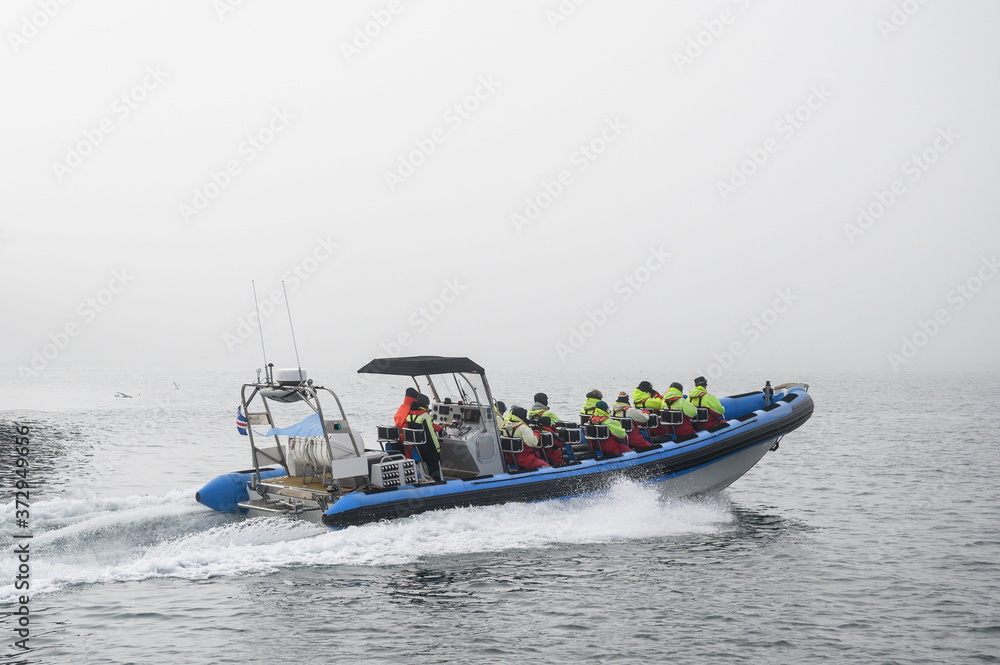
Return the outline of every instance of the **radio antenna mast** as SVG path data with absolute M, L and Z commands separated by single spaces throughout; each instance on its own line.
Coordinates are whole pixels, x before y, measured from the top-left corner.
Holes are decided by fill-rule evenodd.
M 271 373 L 267 361 L 266 352 L 262 329 L 262 324 L 254 281 L 251 280 L 257 317 L 258 329 L 262 347 L 263 361 L 264 359 L 265 374 L 269 384 L 271 381 Z M 259 378 L 259 371 L 258 373 L 258 380 Z
M 289 301 L 284 281 L 282 279 L 282 287 L 285 298 L 286 308 L 288 315 L 294 350 L 295 350 L 296 360 L 298 367 L 298 371 L 299 381 L 303 381 L 303 375 L 296 342 L 290 309 Z

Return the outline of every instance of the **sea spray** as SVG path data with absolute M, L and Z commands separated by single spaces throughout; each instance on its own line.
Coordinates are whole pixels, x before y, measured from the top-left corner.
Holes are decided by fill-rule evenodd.
M 43 517 L 48 521 L 48 529 L 40 534 L 34 593 L 55 592 L 71 585 L 136 581 L 167 577 L 194 580 L 222 577 L 270 574 L 287 568 L 351 565 L 371 566 L 404 565 L 428 558 L 531 549 L 546 549 L 565 544 L 585 544 L 714 533 L 734 521 L 732 510 L 726 501 L 686 501 L 662 498 L 656 486 L 620 481 L 604 492 L 559 500 L 433 511 L 410 518 L 333 531 L 311 522 L 283 517 L 247 519 L 216 514 L 194 503 L 191 491 L 171 492 L 163 497 L 136 496 L 123 499 L 93 499 L 88 514 L 85 500 L 57 500 L 44 503 Z M 7 590 L 0 590 L 0 603 L 9 600 Z

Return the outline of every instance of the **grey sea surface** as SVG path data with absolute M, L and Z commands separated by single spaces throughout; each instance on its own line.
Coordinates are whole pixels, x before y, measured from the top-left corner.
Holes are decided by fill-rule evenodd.
M 5 613 L 16 607 L 14 533 L 31 532 L 30 650 L 15 649 L 14 616 L 0 617 L 5 662 L 48 663 L 476 662 L 603 663 L 951 663 L 1000 661 L 1000 378 L 994 374 L 895 376 L 882 373 L 781 376 L 733 372 L 709 386 L 722 395 L 759 389 L 764 382 L 807 381 L 817 406 L 812 418 L 724 493 L 684 501 L 664 499 L 656 486 L 621 482 L 600 494 L 557 501 L 441 511 L 338 531 L 286 518 L 247 519 L 215 513 L 194 502 L 194 492 L 213 477 L 249 466 L 248 442 L 234 430 L 238 389 L 251 373 L 48 369 L 26 390 L 17 380 L 0 387 L 0 524 L 0 602 Z M 500 372 L 491 378 L 497 398 L 526 405 L 535 391 L 545 389 L 557 414 L 572 418 L 589 387 L 600 386 L 608 396 L 633 387 L 643 376 L 525 377 Z M 315 373 L 311 376 L 338 391 L 352 420 L 374 448 L 374 426 L 390 421 L 406 381 Z M 13 425 L 30 428 L 30 527 L 15 528 Z

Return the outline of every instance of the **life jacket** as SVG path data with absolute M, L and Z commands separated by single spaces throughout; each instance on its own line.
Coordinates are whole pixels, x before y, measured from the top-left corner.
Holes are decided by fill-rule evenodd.
M 420 416 L 429 412 L 427 409 L 419 408 L 416 410 L 411 410 L 404 421 L 409 424 L 417 424 L 417 420 Z
M 434 444 L 436 437 L 432 431 L 428 431 L 429 429 L 426 422 L 418 422 L 418 419 L 424 414 L 430 413 L 427 409 L 421 408 L 410 412 L 405 421 L 407 426 L 420 428 L 424 429 L 427 435 L 427 444 Z M 440 443 L 435 447 L 440 450 Z

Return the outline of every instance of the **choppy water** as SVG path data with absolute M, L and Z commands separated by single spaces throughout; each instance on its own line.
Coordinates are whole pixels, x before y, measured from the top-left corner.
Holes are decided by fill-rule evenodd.
M 1000 659 L 1000 452 L 1000 379 L 989 375 L 917 377 L 839 376 L 769 377 L 809 380 L 817 404 L 814 417 L 725 493 L 695 501 L 665 500 L 654 486 L 621 483 L 602 495 L 550 502 L 445 511 L 334 532 L 315 525 L 276 518 L 248 520 L 213 513 L 194 502 L 193 492 L 213 476 L 247 466 L 248 452 L 232 423 L 237 384 L 247 377 L 216 373 L 180 378 L 161 372 L 48 372 L 31 391 L 0 388 L 0 451 L 5 491 L 0 513 L 2 551 L 13 550 L 14 508 L 9 492 L 12 422 L 31 426 L 31 651 L 14 650 L 11 617 L 0 620 L 6 658 L 34 662 L 155 663 L 268 662 L 478 662 L 865 663 L 994 662 Z M 357 424 L 371 431 L 393 411 L 401 386 L 381 381 L 344 385 L 340 392 Z M 577 394 L 594 385 L 632 385 L 635 378 L 567 379 L 547 388 L 557 413 L 572 414 Z M 13 608 L 15 557 L 0 554 L 0 604 Z M 493 386 L 509 404 L 538 388 L 502 374 Z M 728 393 L 757 388 L 758 376 L 729 378 Z M 949 395 L 961 395 L 951 412 L 927 412 Z M 117 389 L 135 396 L 116 400 Z

